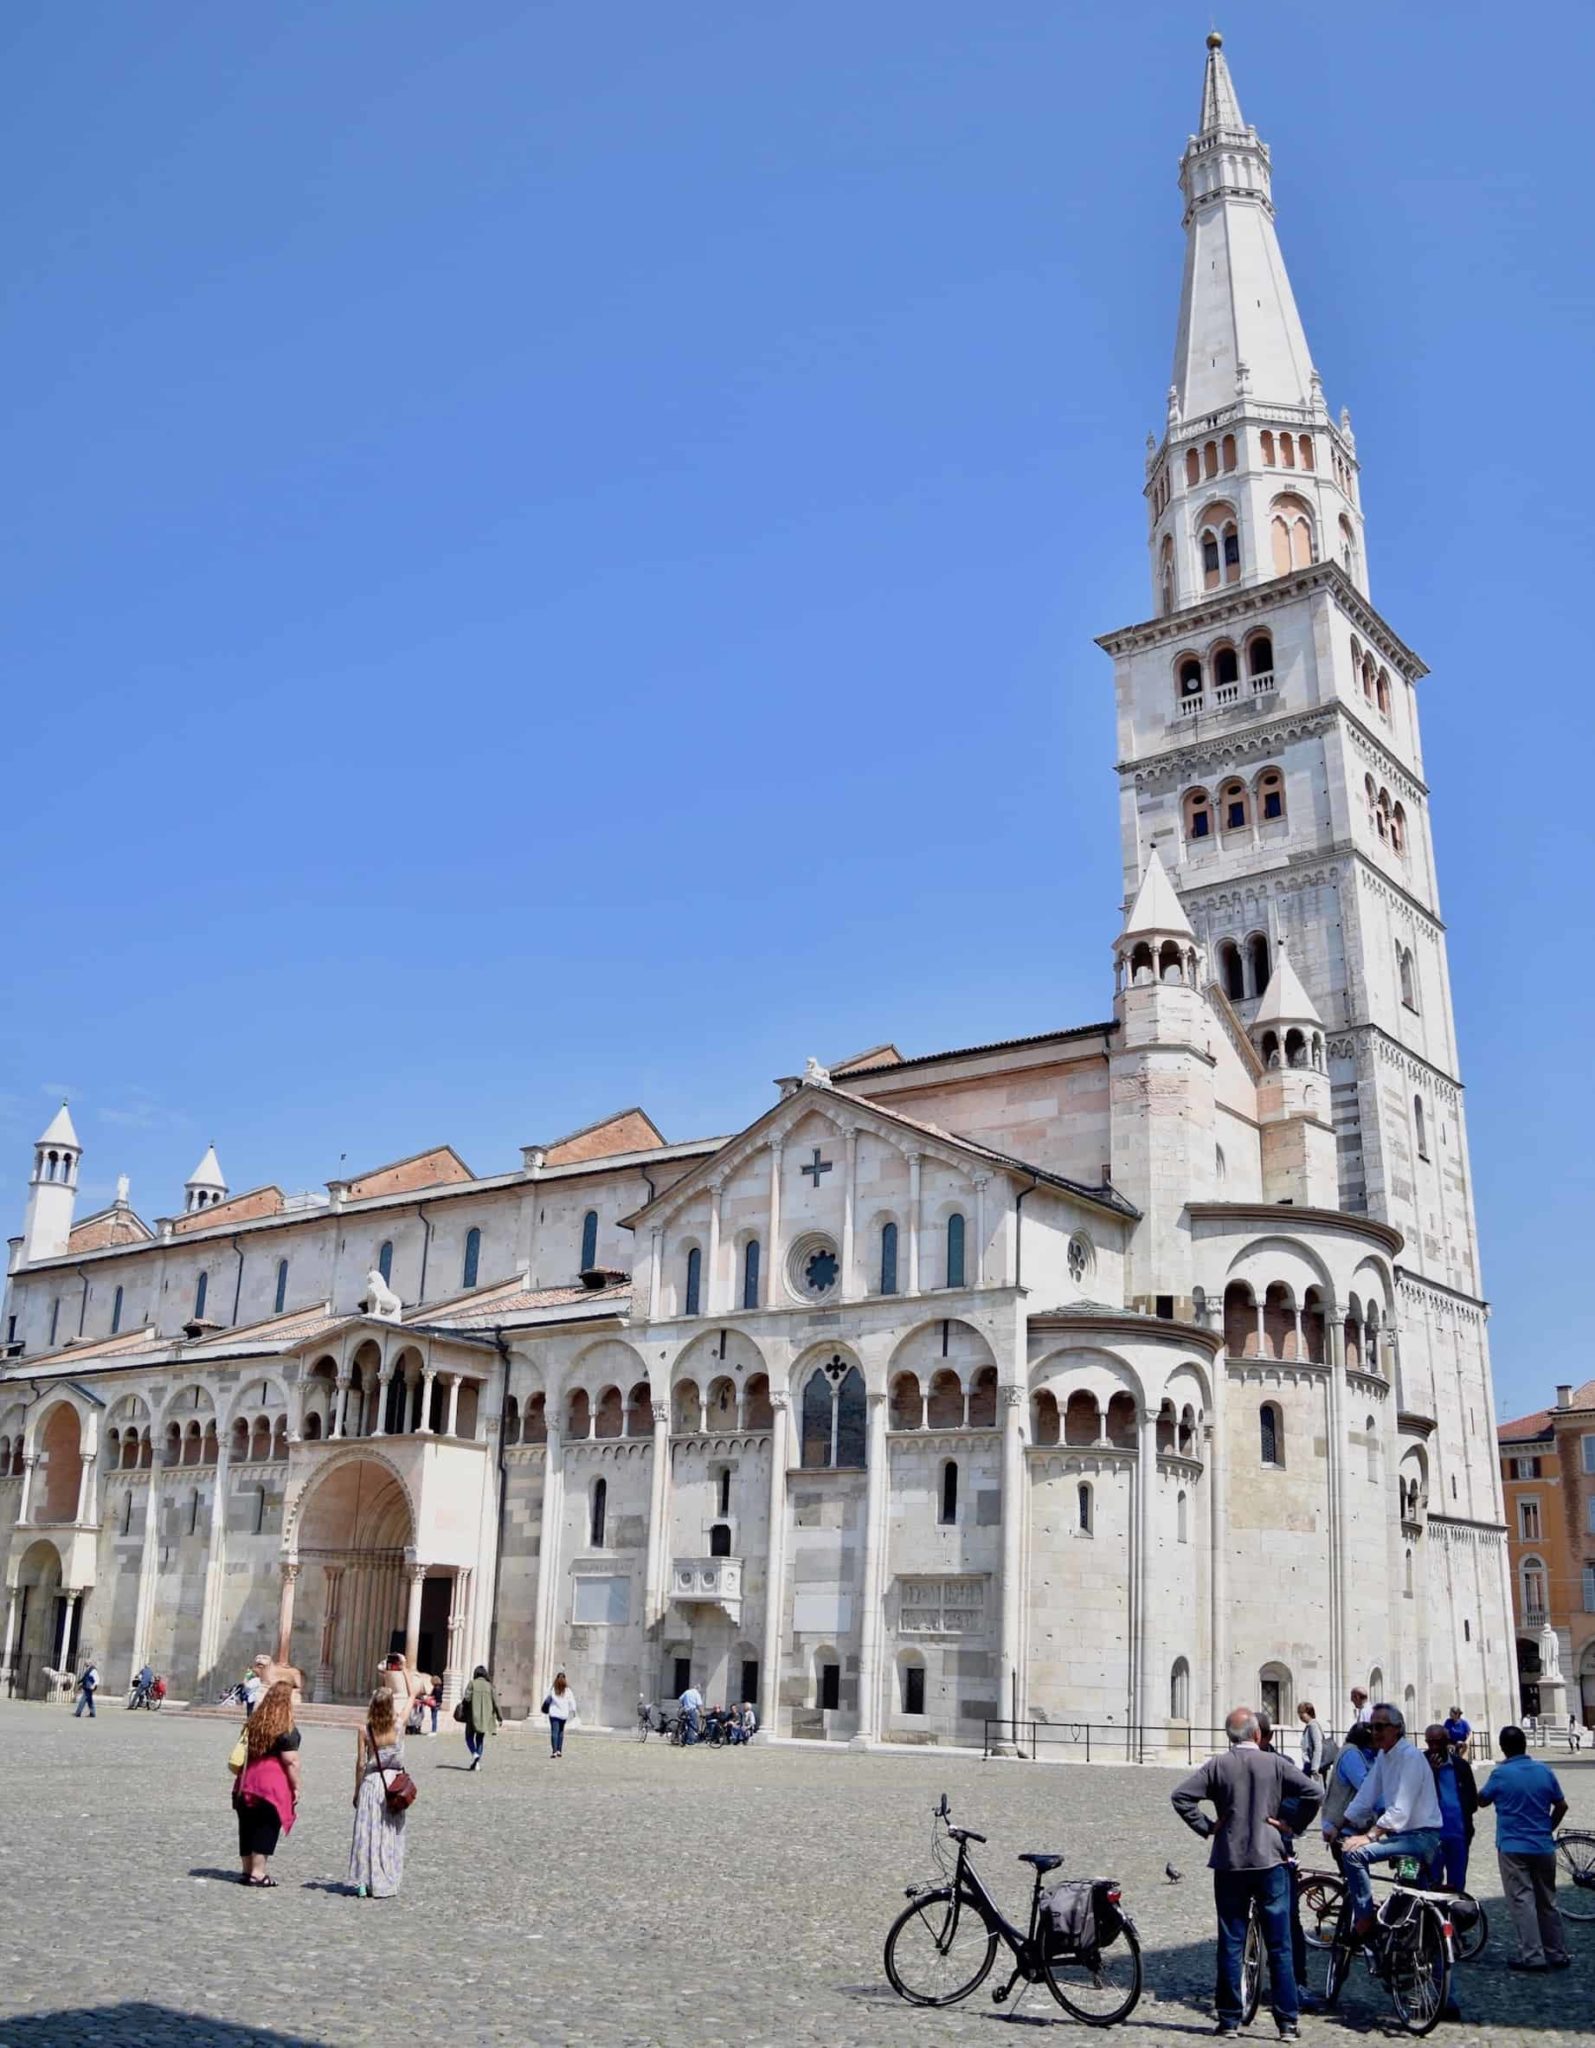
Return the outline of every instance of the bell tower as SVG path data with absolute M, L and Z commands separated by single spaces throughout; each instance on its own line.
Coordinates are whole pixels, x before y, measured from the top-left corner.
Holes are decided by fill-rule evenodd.
M 1270 150 L 1243 116 L 1218 33 L 1208 36 L 1198 126 L 1179 162 L 1186 254 L 1162 436 L 1149 438 L 1142 477 L 1152 614 L 1099 641 L 1114 660 L 1125 901 L 1159 857 L 1215 981 L 1259 1046 L 1275 1046 L 1258 1099 L 1273 1199 L 1364 1214 L 1401 1231 L 1395 1310 L 1399 1409 L 1433 1425 L 1431 1507 L 1472 1527 L 1502 1516 L 1469 1156 L 1417 705 L 1426 666 L 1372 604 L 1358 453 L 1347 412 L 1331 415 L 1296 304 L 1276 231 Z
M 21 1256 L 24 1263 L 56 1256 L 67 1251 L 77 1192 L 81 1146 L 65 1100 L 36 1143 L 24 1222 Z

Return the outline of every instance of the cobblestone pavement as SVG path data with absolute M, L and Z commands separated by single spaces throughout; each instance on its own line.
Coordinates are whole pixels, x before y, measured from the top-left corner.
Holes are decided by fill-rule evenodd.
M 1211 1901 L 1200 1845 L 1170 1813 L 1170 1770 L 1001 1764 L 923 1754 L 855 1756 L 797 1747 L 685 1751 L 574 1732 L 566 1761 L 551 1764 L 540 1726 L 495 1740 L 483 1775 L 467 1776 L 459 1730 L 407 1745 L 421 1795 L 412 1813 L 404 1893 L 397 1901 L 359 1902 L 344 1894 L 354 1736 L 345 1730 L 306 1730 L 303 1819 L 274 1862 L 281 1889 L 261 1894 L 238 1886 L 225 1760 L 231 1726 L 106 1708 L 92 1725 L 52 1708 L 0 1704 L 0 2048 L 248 2048 L 300 2044 L 600 2044 L 605 2048 L 712 2048 L 744 2042 L 887 2048 L 897 2043 L 1000 2043 L 1006 2023 L 983 1990 L 952 2014 L 917 2013 L 892 1997 L 881 1966 L 882 1940 L 911 1880 L 929 1875 L 929 1808 L 945 1788 L 958 1818 L 990 1835 L 981 1865 L 1010 1911 L 1025 1898 L 1019 1849 L 1065 1849 L 1073 1872 L 1121 1877 L 1146 1945 L 1147 1991 L 1133 2020 L 1113 2037 L 1127 2046 L 1200 2035 L 1210 2027 Z M 1488 1819 L 1474 1861 L 1495 1929 L 1485 1957 L 1459 1972 L 1464 2022 L 1442 2026 L 1435 2040 L 1503 2047 L 1550 2038 L 1595 2042 L 1595 1924 L 1573 1929 L 1576 1969 L 1556 1978 L 1511 1974 Z M 1359 1974 L 1340 2017 L 1305 2021 L 1304 2037 L 1324 2044 L 1383 2027 L 1390 2009 Z M 1101 2039 L 1066 2020 L 1037 1988 L 1017 2008 L 1023 2038 L 1044 2025 L 1056 2041 Z M 1595 1826 L 1595 1763 L 1557 1759 L 1577 1825 Z M 1189 1874 L 1177 1885 L 1162 1875 L 1168 1859 Z

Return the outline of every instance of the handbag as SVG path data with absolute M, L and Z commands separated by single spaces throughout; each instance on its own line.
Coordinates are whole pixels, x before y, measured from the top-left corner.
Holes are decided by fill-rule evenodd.
M 466 1700 L 462 1697 L 456 1704 L 453 1710 L 453 1722 L 463 1724 L 467 1721 L 468 1713 Z
M 229 1754 L 228 1761 L 229 1771 L 236 1777 L 243 1772 L 248 1760 L 248 1745 L 246 1733 L 241 1733 Z
M 390 1776 L 387 1768 L 380 1761 L 380 1751 L 369 1723 L 366 1730 L 377 1769 L 382 1781 L 387 1810 L 391 1813 L 402 1814 L 413 1804 L 418 1794 L 418 1788 L 409 1774 L 402 1769 L 394 1770 Z

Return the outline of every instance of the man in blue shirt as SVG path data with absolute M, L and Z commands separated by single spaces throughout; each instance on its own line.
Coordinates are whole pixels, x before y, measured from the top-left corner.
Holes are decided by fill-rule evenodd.
M 1453 1705 L 1450 1709 L 1443 1725 L 1450 1743 L 1466 1755 L 1471 1729 L 1459 1705 Z
M 1568 1806 L 1553 1771 L 1527 1755 L 1524 1730 L 1511 1725 L 1501 1728 L 1498 1739 L 1503 1758 L 1479 1792 L 1480 1803 L 1494 1807 L 1499 1868 L 1520 1951 L 1509 1967 L 1537 1973 L 1571 1966 L 1562 1920 L 1555 1904 L 1556 1864 L 1553 1833 L 1565 1816 Z

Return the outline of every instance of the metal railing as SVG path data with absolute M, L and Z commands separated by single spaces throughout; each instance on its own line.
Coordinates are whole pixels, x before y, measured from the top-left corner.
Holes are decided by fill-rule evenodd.
M 983 1724 L 983 1757 L 1016 1753 L 1026 1759 L 1114 1763 L 1192 1764 L 1228 1746 L 1223 1728 L 1181 1723 L 1134 1724 L 1057 1719 L 986 1719 Z M 1294 1756 L 1295 1744 L 1286 1752 Z

